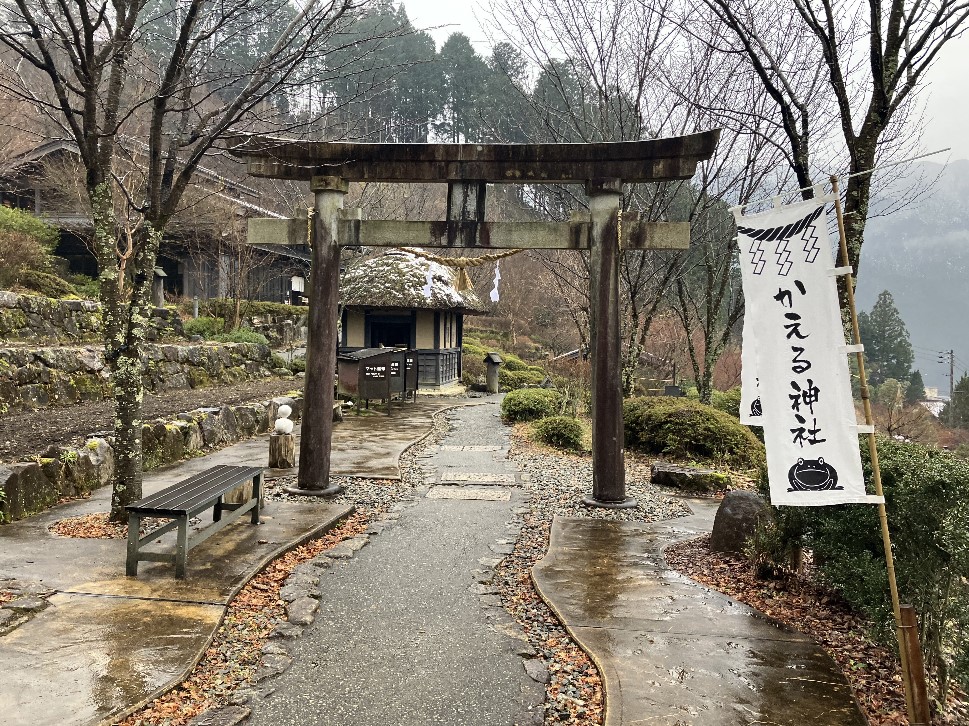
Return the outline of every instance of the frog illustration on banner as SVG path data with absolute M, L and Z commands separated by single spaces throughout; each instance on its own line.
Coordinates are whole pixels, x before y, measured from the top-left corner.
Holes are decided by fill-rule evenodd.
M 791 467 L 788 473 L 790 487 L 789 492 L 809 492 L 839 490 L 844 488 L 838 485 L 838 473 L 834 467 L 820 458 L 814 460 L 799 458 L 796 464 Z

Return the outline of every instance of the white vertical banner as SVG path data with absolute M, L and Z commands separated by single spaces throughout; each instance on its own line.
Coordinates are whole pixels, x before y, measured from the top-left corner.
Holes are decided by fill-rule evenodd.
M 866 495 L 834 267 L 824 212 L 827 197 L 776 208 L 746 217 L 737 214 L 739 256 L 749 319 L 745 319 L 744 347 L 754 340 L 743 361 L 751 360 L 761 405 L 772 504 L 779 506 L 812 506 L 875 501 Z

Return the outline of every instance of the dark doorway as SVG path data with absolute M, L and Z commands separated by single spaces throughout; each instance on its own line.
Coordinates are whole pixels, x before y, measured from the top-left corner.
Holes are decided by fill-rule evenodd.
M 412 321 L 410 317 L 398 317 L 394 318 L 385 317 L 381 318 L 371 318 L 370 325 L 369 347 L 378 347 L 382 346 L 389 347 L 412 347 Z

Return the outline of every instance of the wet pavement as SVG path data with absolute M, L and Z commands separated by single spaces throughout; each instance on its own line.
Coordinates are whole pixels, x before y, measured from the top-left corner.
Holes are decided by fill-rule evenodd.
M 492 400 L 481 405 L 464 407 L 449 414 L 455 428 L 421 460 L 428 486 L 419 488 L 393 521 L 350 559 L 335 562 L 320 573 L 321 604 L 315 620 L 291 646 L 292 667 L 272 680 L 267 696 L 250 702 L 250 726 L 389 726 L 511 726 L 515 724 L 540 726 L 543 722 L 544 686 L 527 675 L 521 652 L 527 644 L 511 634 L 517 628 L 493 590 L 482 584 L 482 560 L 498 562 L 496 552 L 513 542 L 518 532 L 508 528 L 512 508 L 522 504 L 523 493 L 515 485 L 515 466 L 507 461 L 507 432 L 497 421 L 497 407 Z M 507 474 L 512 486 L 438 484 L 455 479 L 454 474 Z
M 786 629 L 758 615 L 755 611 L 672 571 L 666 564 L 661 550 L 669 544 L 710 531 L 718 502 L 709 500 L 689 500 L 694 516 L 650 524 L 556 517 L 553 522 L 549 552 L 532 570 L 537 588 L 575 638 L 599 666 L 606 693 L 606 726 L 652 724 L 668 726 L 745 726 L 749 724 L 859 726 L 866 723 L 839 668 L 811 638 Z
M 47 528 L 58 519 L 105 511 L 110 507 L 110 486 L 96 491 L 90 499 L 71 502 L 22 521 L 0 527 L 0 577 L 39 583 L 45 590 L 54 591 L 47 608 L 0 639 L 0 721 L 4 726 L 85 725 L 111 720 L 181 681 L 204 651 L 221 620 L 227 602 L 261 567 L 284 551 L 328 528 L 348 513 L 349 508 L 326 502 L 273 501 L 262 512 L 263 525 L 253 526 L 245 516 L 188 553 L 188 578 L 175 580 L 172 564 L 141 562 L 137 579 L 124 577 L 125 540 L 64 538 L 53 534 Z M 397 460 L 402 451 L 431 430 L 433 413 L 457 402 L 430 398 L 394 411 L 395 416 L 351 417 L 335 427 L 333 473 L 389 478 L 398 477 Z M 269 450 L 265 435 L 204 456 L 146 474 L 143 490 L 146 495 L 217 464 L 265 466 Z M 174 532 L 161 540 L 162 547 L 171 544 Z
M 507 459 L 508 439 L 493 398 L 482 401 L 427 399 L 395 408 L 395 416 L 349 416 L 334 432 L 333 474 L 396 478 L 400 452 L 431 431 L 433 412 L 455 404 L 480 403 L 449 414 L 456 428 L 421 461 L 426 483 L 364 549 L 324 570 L 319 580 L 323 595 L 316 621 L 293 642 L 293 667 L 274 679 L 266 697 L 251 703 L 253 726 L 432 724 L 483 726 L 542 724 L 544 686 L 535 678 L 534 658 L 489 584 L 487 572 L 513 545 L 518 530 L 508 524 L 523 501 L 515 465 Z M 543 596 L 599 666 L 606 689 L 606 726 L 645 724 L 687 726 L 767 723 L 860 726 L 864 722 L 837 667 L 810 639 L 777 626 L 746 607 L 670 571 L 661 554 L 666 545 L 710 530 L 716 502 L 690 500 L 695 516 L 653 524 L 556 518 L 549 552 L 532 574 Z M 273 556 L 328 526 L 347 510 L 329 502 L 281 501 L 270 503 L 258 528 L 244 518 L 189 552 L 188 579 L 176 580 L 170 564 L 141 563 L 138 578 L 124 578 L 125 541 L 60 538 L 47 530 L 56 519 L 107 510 L 111 492 L 105 487 L 87 499 L 0 528 L 0 577 L 36 582 L 53 593 L 47 608 L 0 639 L 0 722 L 5 726 L 88 725 L 108 723 L 183 679 L 210 641 L 233 594 Z M 262 437 L 146 475 L 145 495 L 215 464 L 263 465 L 269 445 Z

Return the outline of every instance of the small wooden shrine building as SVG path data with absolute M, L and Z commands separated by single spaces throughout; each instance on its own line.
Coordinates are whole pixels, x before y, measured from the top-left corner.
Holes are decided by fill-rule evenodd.
M 341 275 L 340 294 L 342 308 L 339 355 L 366 348 L 401 347 L 418 350 L 419 388 L 438 388 L 460 381 L 462 372 L 463 315 L 483 312 L 484 308 L 473 289 L 458 290 L 454 272 L 448 267 L 404 251 L 392 251 L 352 265 Z

